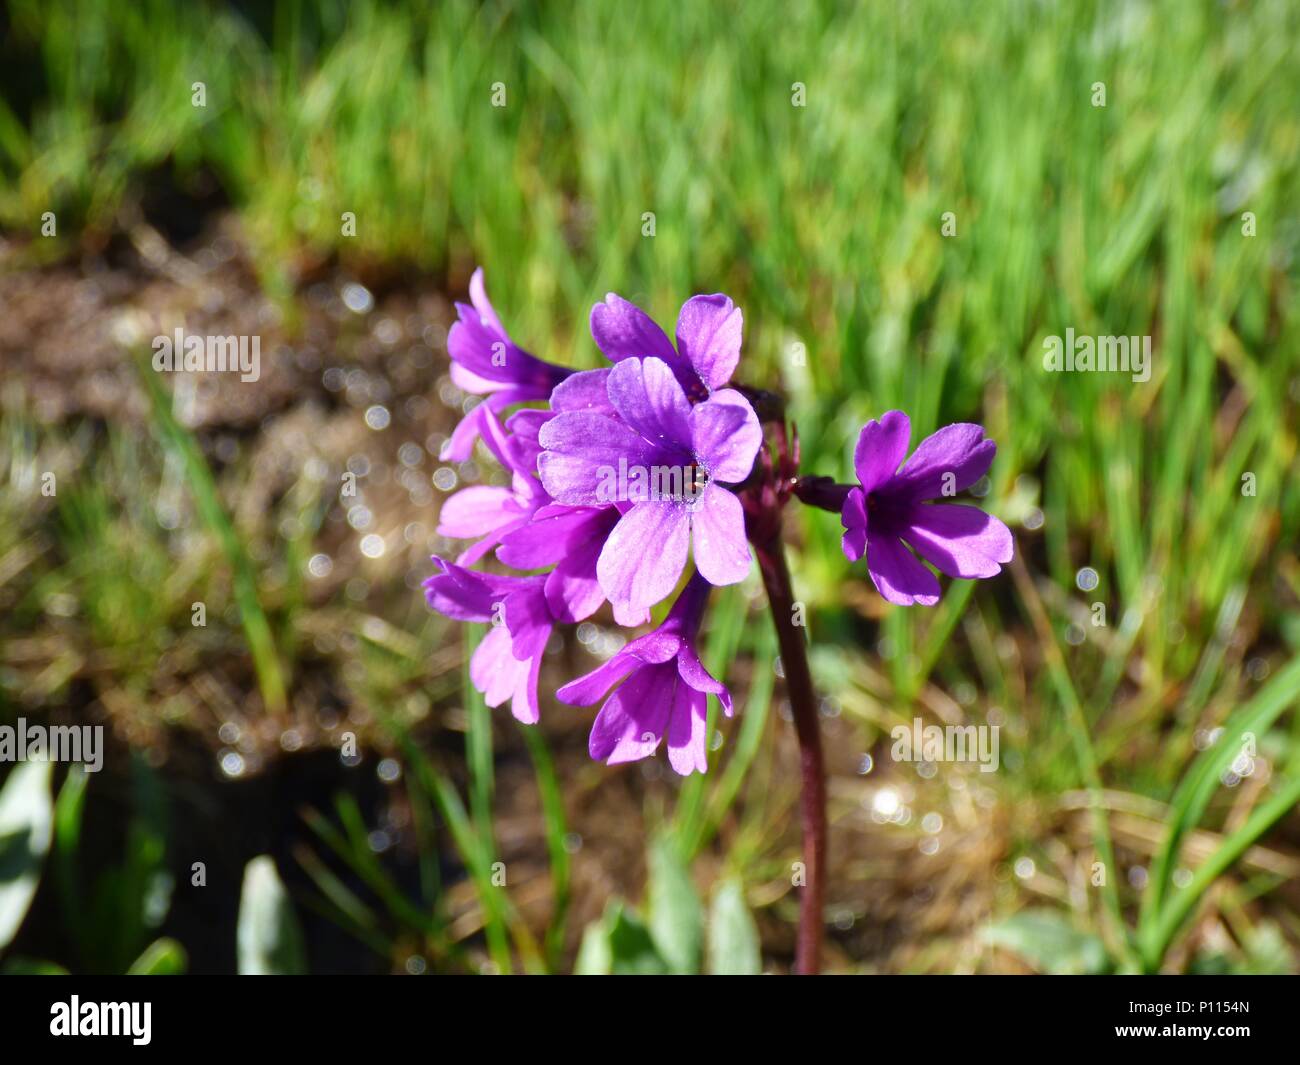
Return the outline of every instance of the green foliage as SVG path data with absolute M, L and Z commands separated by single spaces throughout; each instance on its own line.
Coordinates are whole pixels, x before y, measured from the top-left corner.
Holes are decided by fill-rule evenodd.
M 602 917 L 585 929 L 574 970 L 578 975 L 641 975 L 696 974 L 702 971 L 720 975 L 751 975 L 762 971 L 757 930 L 744 898 L 743 888 L 737 878 L 722 879 L 715 889 L 707 920 L 689 871 L 671 837 L 661 833 L 650 845 L 648 857 L 647 920 L 621 900 L 611 898 Z M 707 960 L 702 957 L 705 937 L 708 945 Z
M 991 945 L 1005 948 L 1022 957 L 1042 973 L 1053 975 L 1092 975 L 1107 971 L 1110 964 L 1105 947 L 1098 937 L 1078 930 L 1070 922 L 1066 916 L 1055 910 L 1038 909 L 1022 911 L 984 929 L 984 940 Z

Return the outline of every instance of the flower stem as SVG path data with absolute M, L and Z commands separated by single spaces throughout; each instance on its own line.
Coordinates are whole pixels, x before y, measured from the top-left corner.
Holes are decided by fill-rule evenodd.
M 800 750 L 802 827 L 806 876 L 802 890 L 795 970 L 801 974 L 817 974 L 820 968 L 824 902 L 824 876 L 827 842 L 826 785 L 817 706 L 802 630 L 794 624 L 794 598 L 790 576 L 779 535 L 754 543 L 775 627 Z

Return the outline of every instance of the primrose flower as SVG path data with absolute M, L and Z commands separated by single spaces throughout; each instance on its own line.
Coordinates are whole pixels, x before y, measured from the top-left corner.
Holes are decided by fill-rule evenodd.
M 540 428 L 538 468 L 543 487 L 556 502 L 574 507 L 616 504 L 621 515 L 600 551 L 596 573 L 601 589 L 618 611 L 639 615 L 669 594 L 678 582 L 692 547 L 697 570 L 712 585 L 739 583 L 749 570 L 750 557 L 741 502 L 724 484 L 739 484 L 749 475 L 762 440 L 760 424 L 747 399 L 732 389 L 720 389 L 693 407 L 669 364 L 657 357 L 629 357 L 608 371 L 606 382 L 607 411 L 597 406 L 557 413 Z M 611 501 L 608 487 L 629 471 L 642 474 L 638 485 L 675 473 L 676 492 L 632 491 Z
M 455 620 L 491 623 L 491 628 L 470 659 L 470 677 L 475 689 L 483 693 L 487 706 L 495 707 L 510 699 L 513 716 L 530 725 L 540 720 L 537 690 L 541 658 L 555 624 L 546 603 L 543 576 L 517 577 L 475 573 L 433 555 L 432 560 L 439 571 L 423 582 L 427 602 L 433 610 Z
M 937 578 L 909 551 L 908 545 L 948 577 L 979 578 L 995 576 L 1014 554 L 1011 533 L 1002 522 L 973 506 L 924 502 L 964 490 L 983 476 L 991 464 L 997 447 L 980 425 L 967 423 L 948 425 L 926 438 L 904 464 L 911 436 L 908 415 L 894 410 L 862 427 L 853 461 L 859 484 L 847 491 L 842 503 L 843 549 L 850 562 L 866 554 L 869 574 L 883 598 L 898 605 L 935 605 L 941 592 Z
M 602 666 L 558 689 L 558 698 L 569 705 L 590 706 L 603 697 L 613 685 L 622 682 L 599 710 L 588 739 L 591 758 L 615 765 L 651 756 L 666 736 L 670 765 L 681 775 L 707 771 L 706 729 L 707 694 L 715 694 L 728 717 L 733 713 L 732 697 L 725 686 L 713 678 L 702 665 L 694 644 L 710 589 L 709 581 L 694 573 L 659 628 L 629 643 Z
M 549 504 L 536 512 L 528 522 L 503 536 L 497 552 L 498 561 L 517 569 L 535 569 L 547 566 L 555 567 L 545 576 L 544 593 L 549 609 L 556 620 L 568 623 L 580 622 L 595 612 L 606 600 L 597 576 L 598 559 L 607 539 L 621 516 L 616 507 L 577 507 Z M 647 614 L 616 611 L 616 620 L 623 625 L 637 625 L 647 620 Z
M 451 538 L 479 538 L 456 559 L 460 566 L 472 565 L 510 533 L 528 524 L 535 512 L 550 501 L 539 481 L 530 471 L 536 464 L 535 436 L 532 442 L 525 436 L 506 434 L 490 410 L 485 410 L 480 423 L 484 440 L 491 452 L 512 475 L 512 486 L 474 485 L 462 489 L 446 499 L 440 508 L 437 534 Z
M 505 329 L 487 296 L 481 266 L 472 275 L 469 288 L 471 305 L 456 303 L 458 321 L 452 325 L 447 341 L 453 383 L 466 392 L 489 396 L 459 423 L 442 449 L 442 460 L 462 461 L 470 457 L 475 440 L 482 434 L 485 415 L 516 404 L 547 399 L 556 385 L 573 371 L 540 360 L 515 344 Z
M 643 310 L 613 293 L 608 293 L 604 303 L 593 306 L 590 321 L 591 333 L 601 351 L 613 362 L 640 357 L 656 358 L 666 362 L 691 401 L 701 399 L 727 384 L 739 361 L 743 326 L 742 313 L 728 296 L 720 294 L 693 296 L 681 306 L 676 328 L 676 349 L 663 331 Z

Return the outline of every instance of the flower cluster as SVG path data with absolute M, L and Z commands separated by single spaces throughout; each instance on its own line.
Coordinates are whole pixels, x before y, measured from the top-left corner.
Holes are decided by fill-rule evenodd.
M 952 425 L 929 437 L 904 464 L 910 435 L 908 418 L 896 410 L 863 427 L 855 455 L 856 486 L 787 473 L 773 481 L 771 461 L 758 462 L 764 435 L 750 393 L 730 385 L 742 352 L 742 313 L 723 295 L 694 295 L 679 310 L 674 341 L 640 308 L 612 293 L 591 311 L 590 333 L 611 366 L 577 372 L 542 361 L 515 344 L 491 304 L 479 269 L 447 339 L 455 384 L 485 398 L 457 425 L 442 454 L 463 461 L 480 441 L 509 474 L 509 486 L 468 486 L 444 501 L 437 532 L 472 542 L 454 561 L 434 557 L 435 573 L 423 584 L 430 607 L 448 617 L 492 626 L 471 659 L 470 678 L 491 707 L 509 701 L 519 721 L 537 722 L 539 664 L 556 625 L 581 622 L 608 602 L 615 621 L 631 628 L 649 623 L 652 609 L 680 589 L 660 626 L 630 642 L 604 665 L 558 689 L 560 701 L 585 707 L 604 699 L 589 736 L 591 757 L 614 764 L 647 757 L 666 739 L 670 764 L 681 774 L 706 770 L 706 702 L 712 693 L 729 716 L 732 696 L 702 665 L 695 645 L 711 587 L 739 583 L 752 566 L 746 523 L 758 507 L 782 506 L 789 496 L 842 513 L 845 553 L 851 561 L 867 555 L 869 573 L 885 599 L 902 604 L 933 604 L 940 594 L 937 579 L 904 545 L 909 544 L 943 573 L 957 577 L 990 577 L 1011 557 L 1011 536 L 1003 524 L 974 507 L 924 502 L 968 487 L 986 473 L 996 448 L 977 425 Z M 519 576 L 470 569 L 490 554 Z

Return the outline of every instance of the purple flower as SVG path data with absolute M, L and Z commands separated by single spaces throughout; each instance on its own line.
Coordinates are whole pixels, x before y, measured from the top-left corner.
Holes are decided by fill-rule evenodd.
M 555 623 L 546 604 L 544 576 L 522 577 L 500 576 L 473 572 L 434 556 L 432 560 L 439 571 L 422 583 L 430 608 L 455 620 L 491 623 L 491 627 L 470 660 L 470 676 L 474 687 L 484 695 L 487 706 L 497 707 L 510 698 L 513 715 L 523 723 L 534 724 L 540 719 L 537 690 L 541 659 Z
M 606 599 L 597 577 L 598 560 L 607 538 L 621 517 L 617 507 L 578 507 L 550 504 L 538 510 L 527 524 L 513 530 L 502 537 L 496 556 L 503 563 L 519 570 L 555 566 L 545 577 L 544 593 L 551 613 L 559 622 L 576 623 L 592 615 Z M 616 621 L 622 625 L 637 625 L 647 620 L 646 612 L 634 613 L 616 610 Z
M 463 461 L 470 456 L 475 441 L 483 431 L 483 421 L 488 412 L 497 412 L 515 404 L 547 399 L 556 385 L 573 371 L 537 359 L 514 343 L 502 324 L 486 294 L 481 267 L 472 274 L 469 289 L 472 306 L 456 303 L 459 320 L 453 324 L 447 339 L 453 383 L 464 391 L 489 397 L 462 419 L 442 449 L 442 460 Z
M 613 293 L 608 293 L 604 303 L 593 306 L 590 322 L 592 335 L 601 351 L 613 362 L 642 357 L 661 359 L 668 365 L 690 399 L 702 399 L 728 382 L 739 360 L 742 338 L 742 313 L 728 296 L 720 294 L 694 296 L 683 304 L 676 324 L 676 349 L 663 331 L 644 311 Z
M 486 410 L 479 424 L 487 447 L 512 475 L 511 487 L 476 485 L 464 488 L 446 499 L 439 512 L 438 534 L 451 538 L 477 538 L 477 542 L 456 558 L 459 566 L 473 565 L 507 535 L 527 524 L 535 512 L 550 501 L 539 481 L 530 471 L 535 469 L 537 450 L 534 434 L 531 442 L 527 434 L 507 436 L 492 413 Z
M 556 502 L 572 506 L 597 506 L 609 503 L 608 487 L 614 474 L 631 471 L 658 477 L 661 471 L 676 471 L 682 490 L 675 495 L 632 495 L 618 500 L 621 516 L 600 551 L 596 569 L 599 585 L 617 611 L 640 614 L 672 592 L 686 564 L 688 548 L 693 548 L 696 569 L 711 584 L 724 585 L 741 581 L 751 565 L 742 505 L 723 485 L 740 483 L 749 475 L 762 440 L 760 424 L 748 401 L 735 390 L 721 389 L 693 407 L 669 365 L 662 358 L 625 358 L 608 372 L 606 394 L 609 410 L 599 406 L 598 392 L 588 407 L 557 414 L 542 426 L 538 438 L 544 449 L 537 462 L 542 484 Z
M 705 670 L 693 646 L 711 585 L 696 573 L 684 588 L 661 627 L 629 643 L 604 665 L 560 688 L 557 698 L 571 705 L 591 705 L 603 697 L 613 684 L 623 681 L 598 712 L 589 739 L 590 757 L 614 765 L 652 756 L 666 734 L 670 765 L 681 775 L 707 771 L 706 729 L 707 694 L 715 694 L 728 717 L 734 712 L 729 691 Z
M 982 425 L 961 423 L 946 426 L 925 439 L 902 467 L 910 441 L 910 421 L 902 411 L 889 411 L 878 421 L 869 421 L 861 430 L 853 460 L 859 485 L 849 490 L 842 505 L 843 549 L 850 562 L 866 553 L 869 573 L 883 598 L 900 605 L 935 605 L 941 591 L 936 577 L 908 550 L 908 545 L 947 576 L 962 578 L 993 577 L 1014 555 L 1011 533 L 1001 521 L 972 506 L 923 502 L 964 490 L 985 474 L 993 459 L 997 444 L 984 438 Z

